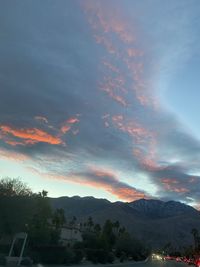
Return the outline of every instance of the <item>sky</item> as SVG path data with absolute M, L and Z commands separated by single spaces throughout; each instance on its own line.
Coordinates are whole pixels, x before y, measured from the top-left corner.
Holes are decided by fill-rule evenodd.
M 109 200 L 130 202 L 142 198 L 180 201 L 195 207 L 200 206 L 200 121 L 199 117 L 200 81 L 200 0 L 171 0 L 167 1 L 155 0 L 58 0 L 21 0 L 15 1 L 7 0 L 0 3 L 0 177 L 18 177 L 36 192 L 46 189 L 51 197 L 68 196 L 92 196 Z

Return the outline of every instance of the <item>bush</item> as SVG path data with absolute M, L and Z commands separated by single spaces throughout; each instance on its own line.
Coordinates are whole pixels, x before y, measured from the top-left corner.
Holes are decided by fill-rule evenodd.
M 100 263 L 104 264 L 108 262 L 111 263 L 114 261 L 114 254 L 103 249 L 87 249 L 86 252 L 87 259 L 93 263 Z
M 109 263 L 113 263 L 115 259 L 115 257 L 113 253 L 111 252 L 108 253 L 107 262 Z
M 88 249 L 87 248 L 86 253 L 87 260 L 91 261 L 93 263 L 98 263 L 98 261 L 97 256 L 95 252 L 97 251 L 93 249 Z
M 26 266 L 32 266 L 33 262 L 29 257 L 25 257 L 27 258 L 23 258 L 22 262 L 21 260 L 21 265 Z
M 122 252 L 120 258 L 120 262 L 124 262 L 127 258 L 127 257 L 125 252 Z
M 29 251 L 28 254 L 32 260 L 33 262 L 33 264 L 38 264 L 40 261 L 40 253 L 39 252 L 34 250 L 35 251 Z
M 73 263 L 76 263 L 77 264 L 81 262 L 84 256 L 84 254 L 83 250 L 79 249 L 75 249 L 77 250 L 74 250 L 74 256 Z
M 66 250 L 65 248 L 64 261 L 63 263 L 67 265 L 73 263 L 75 256 L 74 252 L 69 248 L 67 248 Z
M 0 255 L 0 265 L 4 265 L 2 266 L 6 265 L 6 257 L 4 255 Z
M 10 244 L 4 245 L 5 244 L 1 244 L 0 247 L 0 252 L 5 255 L 8 255 L 10 248 Z M 2 256 L 1 253 L 0 256 Z
M 69 256 L 71 255 L 67 248 L 63 246 L 42 246 L 35 248 L 33 252 L 32 250 L 32 255 L 34 262 L 39 262 L 49 264 L 61 264 L 68 263 L 69 260 L 69 258 L 71 263 L 73 257 Z
M 109 254 L 106 250 L 100 249 L 102 250 L 97 250 L 96 253 L 98 262 L 103 264 L 107 263 L 108 259 L 108 254 Z

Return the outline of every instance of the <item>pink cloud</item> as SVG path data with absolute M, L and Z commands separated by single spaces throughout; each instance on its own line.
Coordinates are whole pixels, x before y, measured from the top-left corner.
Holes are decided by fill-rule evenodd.
M 52 135 L 43 130 L 36 128 L 16 128 L 6 125 L 0 125 L 0 130 L 2 135 L 1 138 L 2 139 L 7 143 L 11 145 L 18 145 L 33 144 L 41 142 L 48 143 L 53 145 L 57 145 L 62 144 L 62 140 L 58 137 Z M 20 141 L 7 140 L 10 136 L 15 138 L 19 138 Z

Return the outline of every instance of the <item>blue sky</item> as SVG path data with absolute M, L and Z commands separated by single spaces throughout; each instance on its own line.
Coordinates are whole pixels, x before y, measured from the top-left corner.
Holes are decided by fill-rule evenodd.
M 38 0 L 30 1 L 21 0 L 14 3 L 9 0 L 0 4 L 0 59 L 0 176 L 20 177 L 36 191 L 46 189 L 50 196 L 73 195 L 91 195 L 112 200 L 130 201 L 141 198 L 156 198 L 166 200 L 178 200 L 198 207 L 200 199 L 200 137 L 198 111 L 200 68 L 199 52 L 200 4 L 198 0 L 185 1 L 181 0 L 163 2 L 156 0 L 133 1 L 129 0 L 119 1 L 77 0 L 61 1 L 46 0 L 42 2 Z

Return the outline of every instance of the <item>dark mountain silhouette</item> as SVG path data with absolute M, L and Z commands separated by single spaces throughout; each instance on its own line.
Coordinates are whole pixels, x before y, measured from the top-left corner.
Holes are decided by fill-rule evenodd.
M 86 221 L 90 215 L 96 223 L 104 223 L 107 218 L 113 221 L 118 220 L 121 225 L 125 226 L 130 233 L 152 247 L 157 248 L 164 247 L 167 243 L 171 243 L 174 248 L 179 249 L 183 249 L 183 247 L 193 244 L 193 237 L 191 233 L 192 228 L 196 228 L 200 230 L 200 212 L 193 208 L 180 202 L 172 201 L 165 202 L 158 200 L 149 200 L 141 199 L 130 203 L 118 202 L 112 203 L 105 199 L 97 199 L 93 197 L 80 197 L 77 196 L 73 197 L 63 197 L 51 199 L 52 207 L 55 208 L 63 208 L 67 219 L 71 219 L 73 215 L 76 216 L 78 221 L 81 222 Z
M 141 199 L 133 202 L 129 203 L 129 207 L 130 206 L 149 218 L 156 218 L 154 219 L 162 218 L 166 218 L 181 215 L 187 214 L 188 215 L 194 215 L 199 214 L 199 211 L 198 211 L 192 207 L 179 202 L 174 201 L 170 201 L 166 202 L 158 200 L 151 200 Z

